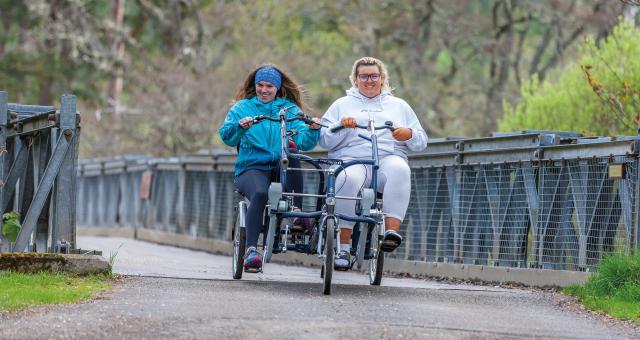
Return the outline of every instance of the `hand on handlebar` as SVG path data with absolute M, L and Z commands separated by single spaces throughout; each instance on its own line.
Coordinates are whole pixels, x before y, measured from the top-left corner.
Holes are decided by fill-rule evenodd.
M 320 118 L 316 117 L 307 116 L 303 113 L 299 113 L 296 117 L 295 119 L 298 119 L 303 121 L 308 125 L 310 129 L 316 130 L 321 128 L 322 127 L 326 127 L 326 125 L 321 124 L 321 122 Z
M 356 120 L 354 117 L 345 117 L 341 119 L 340 125 L 335 126 L 330 129 L 331 132 L 334 133 L 345 128 L 354 128 L 358 127 Z
M 355 118 L 351 117 L 342 118 L 340 125 L 334 127 L 329 130 L 334 133 L 345 128 L 356 128 L 365 129 L 369 130 L 367 126 L 357 124 Z M 392 121 L 386 121 L 383 126 L 375 126 L 374 128 L 375 130 L 388 129 L 393 132 L 395 129 Z M 408 132 L 411 133 L 411 131 Z
M 309 123 L 309 128 L 315 130 L 317 130 L 321 128 L 323 126 L 319 123 L 321 122 L 320 118 L 316 117 L 312 117 L 311 119 L 312 123 L 310 125 Z
M 245 117 L 241 119 L 240 120 L 238 123 L 240 127 L 246 130 L 247 129 L 251 128 L 254 123 L 254 121 L 253 117 Z
M 344 117 L 343 119 L 342 117 L 341 123 L 342 127 L 347 128 L 355 128 L 357 127 L 357 123 L 355 118 L 353 117 Z
M 406 141 L 412 138 L 412 131 L 410 128 L 402 127 L 398 127 L 393 130 L 392 134 L 393 138 L 399 141 Z

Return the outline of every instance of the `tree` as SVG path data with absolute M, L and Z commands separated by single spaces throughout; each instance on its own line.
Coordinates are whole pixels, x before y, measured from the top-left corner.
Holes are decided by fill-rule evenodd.
M 89 157 L 146 152 L 162 154 L 191 152 L 195 147 L 221 147 L 212 139 L 243 76 L 258 64 L 272 62 L 287 70 L 306 87 L 312 114 L 319 115 L 350 86 L 348 76 L 353 60 L 366 55 L 377 57 L 388 64 L 395 94 L 409 102 L 432 137 L 452 135 L 482 135 L 495 130 L 497 120 L 501 116 L 503 99 L 518 102 L 521 84 L 536 74 L 542 82 L 575 53 L 575 46 L 587 34 L 594 34 L 596 42 L 609 34 L 619 15 L 634 15 L 623 2 L 607 0 L 553 0 L 535 1 L 513 0 L 374 0 L 295 1 L 277 0 L 237 1 L 219 0 L 42 0 L 22 1 L 0 0 L 0 88 L 10 91 L 12 101 L 50 105 L 64 92 L 76 93 L 83 114 L 81 156 Z M 114 117 L 114 98 L 119 102 L 120 120 Z
M 313 10 L 317 21 L 335 22 L 334 31 L 352 47 L 331 64 L 324 77 L 341 77 L 343 87 L 349 86 L 343 71 L 339 73 L 329 68 L 341 67 L 345 62 L 348 67 L 353 60 L 364 55 L 377 56 L 390 66 L 391 84 L 397 95 L 407 100 L 418 114 L 431 136 L 461 135 L 484 135 L 494 130 L 501 114 L 503 97 L 517 100 L 521 79 L 537 74 L 542 79 L 566 57 L 572 55 L 574 44 L 588 32 L 600 37 L 606 36 L 624 7 L 622 3 L 609 4 L 607 0 L 584 1 L 580 0 L 563 1 L 549 0 L 542 2 L 511 0 L 454 1 L 435 0 L 423 1 L 382 1 L 349 1 L 319 2 Z M 311 6 L 303 4 L 296 8 L 290 7 L 293 17 Z M 343 91 L 330 89 L 338 97 Z M 295 33 L 287 39 L 297 39 Z M 325 67 L 315 62 L 314 67 Z
M 535 76 L 521 87 L 522 102 L 514 106 L 505 103 L 505 114 L 498 125 L 501 131 L 532 129 L 576 131 L 589 135 L 636 135 L 640 110 L 640 58 L 640 30 L 627 21 L 623 21 L 615 27 L 612 34 L 598 44 L 590 37 L 580 47 L 577 62 L 568 64 L 559 75 L 557 81 L 547 80 L 541 81 Z

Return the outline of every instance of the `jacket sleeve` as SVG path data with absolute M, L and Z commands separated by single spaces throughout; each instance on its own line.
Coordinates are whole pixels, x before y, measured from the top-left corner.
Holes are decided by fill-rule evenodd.
M 405 142 L 407 147 L 412 151 L 418 152 L 424 150 L 427 146 L 428 137 L 425 131 L 422 127 L 415 113 L 409 105 L 405 103 L 404 113 L 406 116 L 406 121 L 408 122 L 408 126 L 406 126 L 412 130 L 412 138 Z
M 314 130 L 309 128 L 307 124 L 300 120 L 296 120 L 291 122 L 289 128 L 297 130 L 297 134 L 293 138 L 294 143 L 295 143 L 299 150 L 304 151 L 310 150 L 314 148 L 318 142 L 320 134 L 320 130 Z M 297 109 L 290 111 L 289 116 L 294 116 L 303 111 Z
M 238 111 L 234 109 L 235 105 L 229 111 L 225 120 L 221 126 L 218 131 L 221 138 L 226 145 L 233 147 L 237 146 L 247 130 L 240 127 L 239 125 L 240 115 Z
M 331 150 L 336 148 L 344 141 L 348 134 L 348 129 L 343 129 L 336 132 L 331 132 L 330 129 L 341 125 L 341 118 L 339 113 L 338 106 L 337 102 L 334 102 L 329 108 L 322 118 L 322 124 L 328 126 L 328 128 L 322 127 L 320 136 L 319 145 L 323 148 L 327 150 Z
M 293 128 L 297 129 L 298 133 L 293 139 L 297 147 L 302 151 L 306 151 L 310 150 L 314 148 L 318 142 L 320 135 L 320 131 L 311 129 L 304 123 L 298 120 Z

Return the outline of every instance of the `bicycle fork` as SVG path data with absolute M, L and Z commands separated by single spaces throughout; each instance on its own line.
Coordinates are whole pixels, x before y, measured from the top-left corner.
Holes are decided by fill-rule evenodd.
M 338 249 L 340 244 L 340 229 L 338 226 L 337 219 L 335 215 L 335 207 L 336 203 L 335 192 L 335 174 L 333 170 L 329 170 L 327 178 L 327 190 L 325 200 L 325 207 L 326 213 L 323 217 L 321 223 L 321 229 L 319 230 L 318 249 L 317 257 L 324 257 L 323 251 L 322 251 L 324 243 L 323 235 L 326 235 L 327 223 L 327 219 L 333 219 L 334 223 L 334 235 L 327 235 L 327 237 L 334 237 L 335 239 L 333 252 L 336 253 L 336 249 Z M 325 248 L 325 252 L 330 251 Z

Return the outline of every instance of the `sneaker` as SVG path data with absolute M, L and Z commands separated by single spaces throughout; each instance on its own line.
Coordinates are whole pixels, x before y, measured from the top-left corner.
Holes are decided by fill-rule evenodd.
M 252 246 L 247 249 L 243 266 L 245 272 L 254 273 L 262 272 L 262 267 L 263 265 L 261 255 L 256 249 L 257 248 Z
M 395 250 L 402 242 L 402 237 L 396 231 L 392 230 L 388 230 L 385 232 L 385 236 L 382 242 L 381 246 L 381 250 L 385 252 L 391 252 Z
M 334 269 L 338 270 L 345 271 L 349 269 L 351 264 L 350 255 L 348 251 L 340 251 L 336 256 L 334 260 Z

